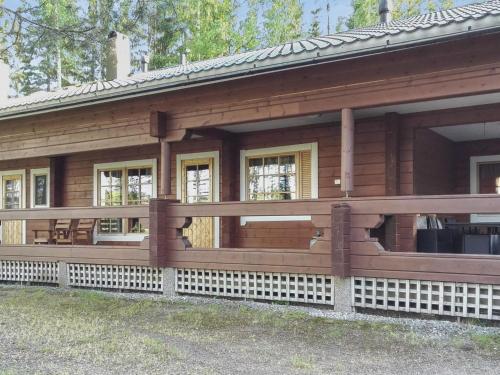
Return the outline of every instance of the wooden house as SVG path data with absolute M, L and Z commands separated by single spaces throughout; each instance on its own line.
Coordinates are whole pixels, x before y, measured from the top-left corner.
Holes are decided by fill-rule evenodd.
M 0 97 L 0 280 L 101 288 L 209 295 L 330 305 L 337 309 L 368 308 L 500 320 L 500 1 L 494 0 L 391 22 L 389 13 L 378 25 L 211 60 L 129 75 L 130 67 L 127 37 L 111 32 L 109 42 L 115 54 L 107 68 L 108 80 L 17 98 Z

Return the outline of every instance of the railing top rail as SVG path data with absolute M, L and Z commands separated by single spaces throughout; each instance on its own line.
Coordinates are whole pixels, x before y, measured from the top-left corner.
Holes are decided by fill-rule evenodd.
M 500 195 L 491 194 L 485 195 L 476 195 L 469 194 L 465 195 L 402 196 L 386 196 L 303 200 L 277 201 L 237 201 L 191 204 L 185 204 L 173 202 L 168 206 L 168 216 L 261 216 L 324 215 L 331 213 L 331 206 L 338 204 L 350 204 L 353 214 L 437 214 L 441 213 L 450 214 L 465 214 L 472 213 L 493 214 L 500 213 Z
M 149 217 L 149 206 L 115 206 L 111 207 L 107 206 L 95 207 L 71 207 L 49 208 L 18 209 L 0 210 L 0 220 L 36 220 L 59 219 L 87 219 L 124 218 L 144 218 Z

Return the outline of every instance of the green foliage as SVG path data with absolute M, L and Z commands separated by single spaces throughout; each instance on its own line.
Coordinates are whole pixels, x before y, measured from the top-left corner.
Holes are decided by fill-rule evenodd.
M 322 20 L 326 22 L 322 8 L 313 9 L 309 16 L 308 27 L 304 27 L 304 1 L 300 0 L 68 0 L 20 0 L 18 9 L 3 8 L 4 0 L 0 0 L 0 59 L 10 62 L 14 89 L 19 94 L 29 94 L 39 90 L 52 90 L 56 88 L 104 79 L 108 32 L 114 30 L 130 36 L 132 51 L 132 65 L 135 72 L 139 69 L 141 55 L 149 53 L 151 70 L 178 64 L 182 53 L 192 62 L 279 44 L 309 36 L 319 36 L 322 28 Z M 353 15 L 338 21 L 338 30 L 361 27 L 378 23 L 378 0 L 352 0 Z M 414 15 L 425 10 L 437 10 L 453 6 L 453 0 L 395 0 L 394 18 Z M 326 12 L 329 13 L 329 3 L 326 1 Z
M 298 39 L 303 36 L 303 6 L 299 0 L 272 0 L 264 12 L 263 29 L 264 27 L 264 43 L 268 46 L 274 45 Z
M 317 8 L 311 11 L 312 19 L 308 33 L 308 35 L 312 37 L 316 37 L 320 36 L 321 33 L 320 28 L 320 23 L 319 16 L 322 9 L 321 8 Z

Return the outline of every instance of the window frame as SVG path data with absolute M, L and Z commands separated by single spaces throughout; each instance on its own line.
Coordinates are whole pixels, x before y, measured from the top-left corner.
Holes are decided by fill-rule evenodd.
M 50 168 L 45 168 L 30 169 L 30 200 L 31 208 L 49 208 L 51 204 L 50 197 L 51 182 L 50 181 Z M 35 188 L 35 179 L 39 176 L 47 176 L 47 190 L 46 205 L 39 205 L 35 204 L 36 189 Z
M 479 194 L 479 167 L 481 164 L 496 163 L 500 163 L 500 155 L 485 155 L 481 156 L 474 156 L 470 157 L 470 194 Z M 500 215 L 496 214 L 470 214 L 470 223 L 491 223 L 500 222 Z
M 240 150 L 240 201 L 249 201 L 248 196 L 248 159 L 253 157 L 282 156 L 293 154 L 297 154 L 303 151 L 311 151 L 311 199 L 318 199 L 318 145 L 316 141 L 311 143 L 298 144 L 283 146 L 273 147 L 253 149 Z M 247 222 L 261 222 L 284 221 L 311 221 L 311 215 L 292 215 L 290 216 L 246 216 L 240 218 L 240 223 L 243 227 Z M 300 184 L 300 179 L 296 180 L 297 193 L 299 196 Z M 296 175 L 300 177 L 298 170 L 299 165 L 296 160 Z M 299 200 L 302 198 L 298 198 L 294 200 Z M 267 202 L 264 200 L 258 202 Z
M 99 172 L 103 170 L 120 170 L 125 171 L 129 169 L 140 168 L 152 168 L 152 199 L 157 198 L 157 159 L 144 159 L 142 160 L 136 160 L 119 162 L 103 163 L 94 164 L 93 179 L 93 204 L 96 208 L 100 203 L 99 194 L 100 196 L 100 183 Z M 94 235 L 94 242 L 105 241 L 141 241 L 149 234 L 145 233 L 138 233 L 128 232 L 128 226 L 123 223 L 122 226 L 122 232 L 118 233 L 100 233 L 97 224 Z M 122 199 L 125 199 L 124 190 L 127 189 L 127 195 L 128 193 L 127 173 L 122 173 Z

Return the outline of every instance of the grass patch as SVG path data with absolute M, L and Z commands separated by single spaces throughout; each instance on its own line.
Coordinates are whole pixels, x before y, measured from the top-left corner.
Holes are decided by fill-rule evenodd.
M 481 350 L 485 352 L 492 353 L 496 353 L 500 354 L 500 334 L 476 334 L 471 336 L 472 342 Z
M 127 299 L 100 292 L 80 290 L 63 291 L 54 289 L 32 288 L 1 288 L 0 293 L 0 340 L 7 342 L 12 350 L 41 357 L 73 363 L 93 363 L 97 366 L 129 369 L 134 368 L 137 373 L 154 373 L 150 371 L 158 365 L 170 364 L 174 366 L 182 359 L 189 358 L 191 347 L 222 345 L 227 342 L 235 342 L 247 350 L 259 345 L 259 340 L 274 340 L 307 347 L 339 345 L 346 347 L 366 349 L 370 352 L 386 351 L 403 346 L 412 348 L 424 344 L 423 339 L 400 325 L 360 321 L 341 321 L 312 316 L 302 311 L 277 312 L 270 310 L 261 310 L 243 306 L 222 304 L 196 304 L 148 299 Z M 316 364 L 312 357 L 295 355 L 286 359 L 292 368 L 303 370 L 312 370 Z M 189 344 L 181 346 L 176 341 Z M 484 346 L 490 345 L 483 341 Z
M 292 358 L 291 363 L 294 368 L 302 370 L 310 370 L 314 369 L 314 362 L 311 356 L 306 358 L 301 356 L 295 355 Z

